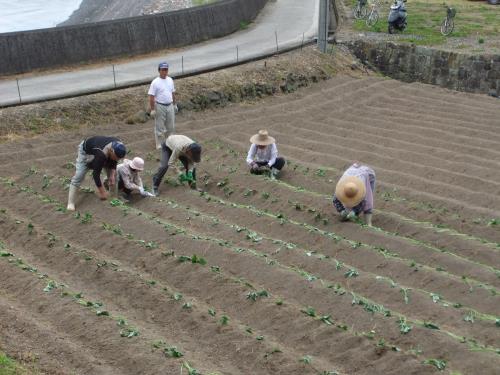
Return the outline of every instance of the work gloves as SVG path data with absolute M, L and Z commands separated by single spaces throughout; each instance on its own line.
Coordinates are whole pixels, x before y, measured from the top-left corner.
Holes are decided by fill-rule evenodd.
M 149 115 L 151 118 L 155 118 L 156 116 L 156 112 L 155 110 L 151 110 L 149 113 Z
M 174 108 L 174 113 L 176 113 L 177 114 L 179 110 L 177 104 L 174 104 L 173 110 Z
M 139 192 L 142 197 L 154 197 L 155 195 L 147 191 L 142 187 L 140 187 Z
M 186 182 L 191 183 L 195 182 L 192 171 L 188 171 L 186 174 L 182 173 L 179 176 L 179 180 L 181 183 Z

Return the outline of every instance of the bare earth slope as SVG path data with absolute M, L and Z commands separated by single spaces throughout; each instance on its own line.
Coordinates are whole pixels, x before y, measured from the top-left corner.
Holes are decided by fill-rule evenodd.
M 151 121 L 141 125 L 116 125 L 73 133 L 67 132 L 1 144 L 0 229 L 2 241 L 0 271 L 0 345 L 8 353 L 21 358 L 26 351 L 36 354 L 39 371 L 49 374 L 179 374 L 191 367 L 204 374 L 432 374 L 442 369 L 457 374 L 491 375 L 500 368 L 499 302 L 500 278 L 500 176 L 498 172 L 500 153 L 500 107 L 496 99 L 374 77 L 356 78 L 341 75 L 297 93 L 203 112 L 189 112 L 178 118 L 177 132 L 194 138 L 204 146 L 203 159 L 197 171 L 203 194 L 178 185 L 171 173 L 158 198 L 136 199 L 126 206 L 118 201 L 99 202 L 94 194 L 80 191 L 77 202 L 78 214 L 65 212 L 66 188 L 79 139 L 94 133 L 120 135 L 131 150 L 130 156 L 141 155 L 147 160 L 144 180 L 148 186 L 157 165 Z M 330 201 L 338 176 L 353 159 L 372 165 L 378 174 L 374 228 L 338 221 Z M 279 151 L 288 161 L 279 182 L 248 174 L 244 161 L 250 135 L 265 127 L 277 138 Z

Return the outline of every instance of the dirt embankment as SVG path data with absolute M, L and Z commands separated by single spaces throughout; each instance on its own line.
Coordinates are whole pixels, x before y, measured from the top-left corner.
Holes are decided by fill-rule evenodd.
M 199 110 L 226 105 L 246 100 L 255 100 L 262 97 L 292 92 L 301 87 L 308 86 L 316 82 L 329 79 L 338 73 L 344 73 L 354 76 L 374 74 L 366 70 L 344 47 L 337 47 L 329 54 L 321 54 L 313 47 L 308 47 L 301 51 L 296 51 L 228 69 L 175 81 L 180 105 L 180 116 L 187 110 Z M 0 110 L 0 142 L 26 136 L 32 136 L 55 131 L 101 126 L 112 123 L 146 122 L 147 96 L 148 85 L 121 90 L 10 108 Z

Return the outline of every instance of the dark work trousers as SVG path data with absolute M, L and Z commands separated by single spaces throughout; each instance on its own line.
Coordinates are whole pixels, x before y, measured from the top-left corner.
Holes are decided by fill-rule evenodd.
M 168 165 L 170 157 L 173 151 L 163 143 L 162 146 L 160 166 L 157 171 L 153 178 L 153 187 L 158 188 L 165 174 L 168 170 Z M 183 165 L 187 172 L 188 166 L 188 159 L 182 154 L 179 158 Z M 196 171 L 197 170 L 193 169 L 193 177 L 196 181 Z
M 124 183 L 120 175 L 118 175 L 118 189 L 119 191 L 123 191 L 127 196 L 131 194 L 132 190 L 125 187 Z
M 285 159 L 282 157 L 277 157 L 274 164 L 270 167 L 272 168 L 276 168 L 277 170 L 281 170 L 285 164 Z M 264 166 L 268 165 L 268 161 L 257 161 L 256 163 L 260 166 Z

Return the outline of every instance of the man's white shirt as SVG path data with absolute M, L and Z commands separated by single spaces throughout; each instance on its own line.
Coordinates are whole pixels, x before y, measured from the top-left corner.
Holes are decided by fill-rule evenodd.
M 169 104 L 173 102 L 172 93 L 175 93 L 175 88 L 173 80 L 171 77 L 168 76 L 164 79 L 158 77 L 153 80 L 148 91 L 148 95 L 152 95 L 155 97 L 155 101 L 162 104 Z

